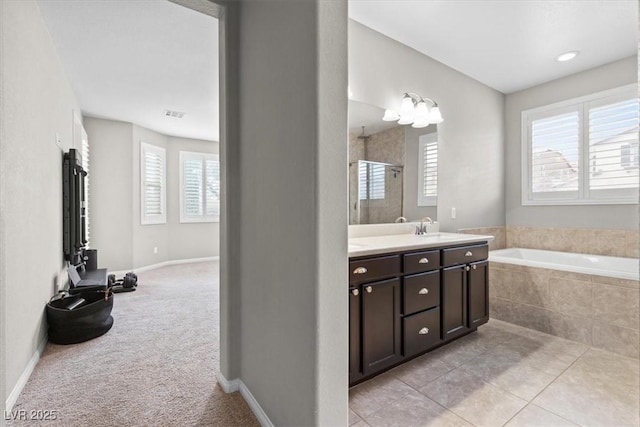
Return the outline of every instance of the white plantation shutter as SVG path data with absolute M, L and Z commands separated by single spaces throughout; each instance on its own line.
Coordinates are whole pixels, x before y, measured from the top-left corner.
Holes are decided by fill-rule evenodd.
M 181 191 L 180 195 L 181 201 L 181 222 L 219 222 L 220 202 L 220 191 L 219 162 L 217 154 L 200 153 L 180 151 Z
M 418 159 L 418 206 L 436 206 L 437 202 L 438 176 L 438 151 L 437 134 L 433 133 L 420 136 L 419 140 Z
M 578 110 L 565 113 L 532 121 L 531 126 L 532 154 L 531 162 L 532 193 L 571 191 L 578 191 L 580 142 L 580 115 Z
M 632 85 L 522 112 L 523 181 L 522 185 L 523 205 L 608 204 L 618 204 L 637 203 L 638 175 L 638 109 L 637 88 Z
M 148 224 L 161 224 L 166 223 L 166 190 L 165 186 L 166 178 L 166 152 L 164 148 L 159 147 L 141 142 L 141 222 L 143 225 Z
M 637 188 L 639 183 L 638 164 L 638 122 L 639 116 L 637 99 L 628 99 L 621 101 L 593 107 L 589 109 L 589 190 L 593 193 L 603 190 L 611 190 Z
M 86 247 L 90 249 L 90 209 L 89 211 L 90 203 L 90 155 L 88 139 L 86 132 L 82 128 L 81 145 L 82 166 L 87 175 L 84 180 L 85 202 L 85 219 L 86 241 L 87 239 Z
M 359 194 L 360 200 L 381 200 L 385 198 L 386 176 L 386 164 L 367 161 L 359 161 Z

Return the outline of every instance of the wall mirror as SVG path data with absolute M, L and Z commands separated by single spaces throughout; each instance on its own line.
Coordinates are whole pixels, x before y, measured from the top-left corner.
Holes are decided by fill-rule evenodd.
M 437 129 L 435 123 L 421 129 L 382 120 L 385 110 L 379 107 L 356 101 L 349 100 L 349 224 L 369 224 L 392 223 L 402 216 L 408 221 L 418 221 L 427 216 L 436 221 L 438 181 L 438 147 Z

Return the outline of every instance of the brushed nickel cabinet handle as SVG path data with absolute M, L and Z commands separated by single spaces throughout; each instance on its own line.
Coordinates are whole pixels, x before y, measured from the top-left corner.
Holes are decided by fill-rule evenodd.
M 419 334 L 421 335 L 425 335 L 429 333 L 429 329 L 426 327 L 422 327 L 424 328 L 420 329 Z
M 468 267 L 467 265 L 465 268 L 466 271 L 469 271 L 470 269 L 469 265 Z
M 371 293 L 372 291 L 372 287 L 370 286 L 368 286 L 365 288 L 367 293 Z
M 353 272 L 353 274 L 364 274 L 368 272 L 367 268 L 363 267 L 357 267 Z
M 424 257 L 424 258 L 419 259 L 418 263 L 421 264 L 425 264 L 429 263 L 429 262 L 428 258 Z
M 469 257 L 473 256 L 472 252 L 471 251 L 467 251 L 465 254 L 465 257 Z
M 474 271 L 475 270 L 477 269 L 477 265 L 473 265 L 472 267 Z
M 358 289 L 354 289 L 353 288 L 352 293 L 354 296 L 358 296 L 359 295 L 359 291 Z
M 420 289 L 418 293 L 421 295 L 425 295 L 429 293 L 429 290 L 427 288 L 424 288 Z

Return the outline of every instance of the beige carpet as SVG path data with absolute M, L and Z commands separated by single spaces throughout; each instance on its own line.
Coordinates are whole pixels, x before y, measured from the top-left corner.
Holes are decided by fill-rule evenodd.
M 216 381 L 219 354 L 218 343 L 218 262 L 207 262 L 165 267 L 140 274 L 138 291 L 116 294 L 113 308 L 114 326 L 106 335 L 84 343 L 66 346 L 49 344 L 14 407 L 14 411 L 25 410 L 56 411 L 56 421 L 13 421 L 8 425 L 85 426 L 246 426 L 259 425 L 239 393 L 225 394 Z

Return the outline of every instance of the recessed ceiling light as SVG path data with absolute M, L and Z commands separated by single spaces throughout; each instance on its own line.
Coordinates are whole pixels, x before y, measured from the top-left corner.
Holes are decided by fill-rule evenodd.
M 175 118 L 183 118 L 186 113 L 182 112 L 175 111 L 171 110 L 165 110 L 164 113 L 165 116 Z
M 562 62 L 568 61 L 576 57 L 579 53 L 579 51 L 570 51 L 559 55 L 556 59 L 557 61 Z

